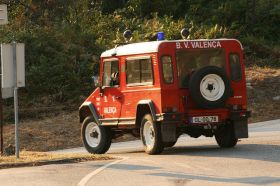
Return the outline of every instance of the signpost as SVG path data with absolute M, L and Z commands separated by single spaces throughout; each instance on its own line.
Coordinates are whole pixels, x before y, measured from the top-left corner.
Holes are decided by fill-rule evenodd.
M 16 157 L 19 158 L 19 136 L 18 103 L 18 88 L 20 87 L 24 87 L 25 85 L 25 53 L 24 48 L 25 50 L 24 44 L 13 41 L 11 44 L 1 44 L 1 58 L 2 84 L 2 88 L 6 89 L 5 94 L 6 97 L 14 97 L 14 103 L 15 131 L 15 141 Z M 13 96 L 12 93 L 11 88 L 13 88 Z
M 0 131 L 1 129 L 0 134 L 1 144 L 0 142 L 1 148 L 1 155 L 3 155 L 3 105 L 2 94 L 2 90 L 1 79 L 0 82 Z M 0 25 L 3 25 L 8 24 L 8 18 L 7 9 L 7 5 L 0 5 Z M 1 78 L 2 80 L 2 75 L 0 76 Z
M 3 155 L 3 106 L 2 91 L 2 84 L 0 80 L 0 126 L 1 124 L 0 128 L 1 132 L 0 130 L 1 134 L 0 135 L 1 145 L 0 143 L 1 147 L 1 155 Z M 1 78 L 2 80 L 2 75 L 0 76 Z
M 0 95 L 1 103 L 0 101 L 1 127 L 1 153 L 3 153 L 3 128 L 2 99 L 5 98 L 14 97 L 14 101 L 15 131 L 15 142 L 16 158 L 19 158 L 19 130 L 18 107 L 18 87 L 25 87 L 25 49 L 24 44 L 13 41 L 11 44 L 1 44 L 1 70 Z M 7 5 L 0 5 L 0 25 L 6 24 L 8 23 L 7 10 Z

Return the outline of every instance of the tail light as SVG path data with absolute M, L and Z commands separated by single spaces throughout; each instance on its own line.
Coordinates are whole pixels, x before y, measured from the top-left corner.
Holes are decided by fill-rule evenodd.
M 242 105 L 232 105 L 232 110 L 242 110 Z
M 232 110 L 247 110 L 247 105 L 232 105 Z
M 242 105 L 242 109 L 245 110 L 247 110 L 247 105 Z

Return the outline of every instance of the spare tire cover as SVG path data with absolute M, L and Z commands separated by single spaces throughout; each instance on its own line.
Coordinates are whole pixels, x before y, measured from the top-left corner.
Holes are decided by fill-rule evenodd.
M 190 79 L 189 86 L 190 93 L 191 97 L 196 103 L 199 108 L 204 108 L 208 109 L 213 108 L 219 108 L 224 107 L 225 103 L 225 102 L 230 95 L 230 84 L 225 72 L 223 69 L 215 66 L 208 66 L 200 69 L 193 73 L 193 74 Z

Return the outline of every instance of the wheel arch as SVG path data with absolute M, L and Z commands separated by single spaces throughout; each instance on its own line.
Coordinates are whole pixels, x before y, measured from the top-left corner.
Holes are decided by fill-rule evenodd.
M 99 119 L 99 117 L 96 110 L 94 106 L 91 102 L 85 102 L 80 106 L 79 111 L 79 115 L 80 123 L 82 123 L 86 117 L 91 116 L 92 116 L 95 121 L 99 126 L 101 123 Z
M 141 119 L 142 119 L 144 115 L 150 113 L 152 117 L 152 120 L 155 121 L 156 121 L 156 113 L 155 106 L 152 100 L 140 100 L 137 105 L 136 114 L 136 126 L 140 128 L 141 123 Z

